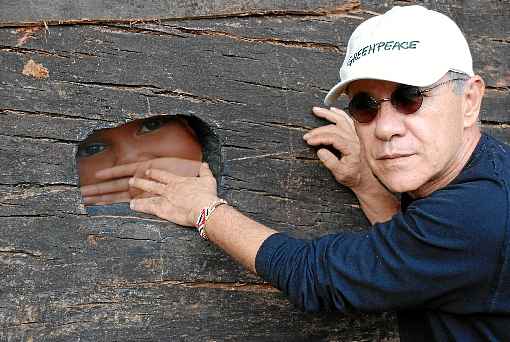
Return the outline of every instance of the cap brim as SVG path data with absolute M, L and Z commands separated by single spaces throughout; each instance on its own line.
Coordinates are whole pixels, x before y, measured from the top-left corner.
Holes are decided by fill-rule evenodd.
M 422 87 L 430 85 L 437 81 L 448 72 L 449 68 L 443 69 L 438 68 L 437 70 L 429 71 L 426 76 L 421 79 L 412 78 L 412 72 L 401 73 L 400 75 L 393 74 L 389 75 L 374 73 L 370 75 L 366 74 L 357 76 L 347 80 L 338 83 L 329 91 L 324 100 L 324 104 L 329 107 L 333 105 L 339 96 L 340 97 L 344 92 L 351 82 L 364 79 L 368 79 L 400 83 Z
M 358 77 L 360 78 L 355 78 L 340 82 L 337 84 L 329 91 L 324 100 L 324 104 L 328 107 L 332 106 L 337 99 L 342 95 L 350 83 L 354 81 L 367 78 L 368 77 Z
M 341 82 L 337 84 L 329 91 L 324 100 L 324 104 L 328 107 L 332 106 L 339 96 L 342 94 L 346 87 L 346 84 L 350 81 L 344 81 L 346 82 Z

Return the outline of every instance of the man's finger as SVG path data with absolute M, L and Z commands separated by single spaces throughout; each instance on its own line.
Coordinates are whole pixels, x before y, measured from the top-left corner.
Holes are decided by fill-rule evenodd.
M 324 149 L 318 149 L 317 154 L 322 163 L 331 171 L 336 169 L 339 163 L 339 159 L 330 151 L 326 149 L 322 148 Z
M 202 163 L 199 172 L 199 177 L 214 177 L 214 176 L 207 163 Z
M 315 146 L 323 144 L 330 145 L 332 145 L 335 140 L 340 140 L 340 139 L 339 135 L 332 133 L 324 133 L 320 135 L 314 135 L 308 138 L 307 138 L 306 142 L 310 145 Z
M 312 137 L 318 135 L 325 134 L 323 133 L 328 133 L 339 132 L 339 126 L 338 126 L 334 124 L 329 124 L 327 125 L 318 127 L 313 129 L 309 131 L 305 134 L 303 136 L 304 139 L 307 140 Z
M 105 195 L 91 196 L 83 197 L 84 204 L 89 205 L 100 205 L 111 204 L 115 203 L 128 202 L 131 198 L 129 192 L 118 192 L 120 193 L 104 194 Z
M 308 142 L 314 139 L 321 138 L 319 137 L 333 135 L 337 136 L 339 140 L 344 140 L 348 141 L 352 140 L 353 135 L 356 134 L 354 128 L 342 126 L 343 125 L 337 125 L 329 124 L 331 125 L 322 126 L 314 129 L 303 135 L 303 139 Z
M 140 189 L 144 191 L 159 195 L 163 195 L 165 191 L 165 185 L 158 182 L 153 181 L 135 177 L 134 177 L 129 180 L 129 185 L 136 188 Z
M 313 113 L 317 116 L 321 118 L 323 118 L 335 124 L 347 119 L 348 115 L 344 112 L 340 110 L 336 111 L 329 110 L 325 108 L 317 107 L 313 107 Z
M 158 182 L 165 184 L 170 184 L 175 182 L 181 178 L 183 178 L 177 175 L 167 171 L 158 169 L 147 169 L 145 173 L 146 176 Z
M 349 115 L 344 111 L 338 108 L 334 107 L 330 107 L 330 110 L 336 113 L 337 113 L 343 117 L 353 125 L 354 125 L 354 122 L 351 116 Z
M 137 169 L 142 162 L 137 162 L 135 163 L 119 165 L 111 168 L 100 170 L 96 172 L 95 176 L 100 179 L 111 179 L 124 177 L 131 176 L 135 173 Z
M 156 197 L 149 197 L 151 198 L 135 199 L 131 200 L 130 203 L 130 208 L 135 211 L 141 212 L 154 215 L 158 215 L 156 213 L 158 210 L 158 204 L 160 200 L 160 198 Z
M 313 146 L 326 145 L 330 145 L 332 146 L 343 154 L 351 154 L 353 147 L 352 141 L 343 138 L 336 134 L 327 133 L 329 134 L 324 134 L 312 137 L 307 139 L 306 141 L 309 145 Z
M 95 184 L 87 185 L 80 187 L 80 190 L 83 197 L 94 196 L 94 195 L 105 194 L 124 191 L 128 190 L 129 186 L 128 183 L 130 178 L 122 178 L 111 181 L 103 182 Z

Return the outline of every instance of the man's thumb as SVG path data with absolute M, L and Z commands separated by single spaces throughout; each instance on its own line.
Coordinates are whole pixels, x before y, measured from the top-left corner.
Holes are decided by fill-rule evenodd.
M 322 148 L 317 151 L 317 154 L 322 163 L 329 169 L 332 170 L 336 165 L 339 161 L 339 160 L 332 152 L 327 149 L 323 148 Z
M 200 168 L 199 171 L 199 177 L 214 177 L 207 163 L 202 163 Z

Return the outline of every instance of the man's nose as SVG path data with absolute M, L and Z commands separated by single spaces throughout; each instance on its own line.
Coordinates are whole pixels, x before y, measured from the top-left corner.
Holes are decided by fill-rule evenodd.
M 405 119 L 404 114 L 398 112 L 391 103 L 389 101 L 381 103 L 379 111 L 376 118 L 375 126 L 375 134 L 378 139 L 385 141 L 389 141 L 395 136 L 401 136 L 405 134 L 406 126 L 405 128 L 404 119 Z

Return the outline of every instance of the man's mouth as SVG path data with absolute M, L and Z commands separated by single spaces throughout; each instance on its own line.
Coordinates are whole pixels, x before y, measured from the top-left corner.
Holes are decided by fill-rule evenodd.
M 377 160 L 386 160 L 402 158 L 407 157 L 414 155 L 414 153 L 390 153 L 388 154 L 384 154 L 378 157 Z

